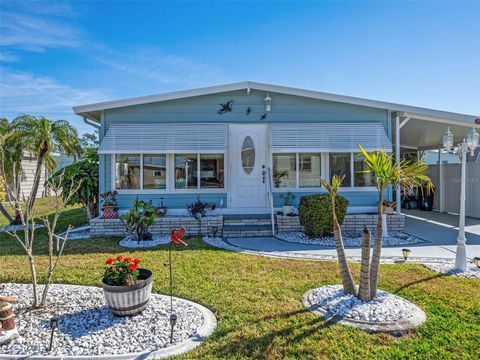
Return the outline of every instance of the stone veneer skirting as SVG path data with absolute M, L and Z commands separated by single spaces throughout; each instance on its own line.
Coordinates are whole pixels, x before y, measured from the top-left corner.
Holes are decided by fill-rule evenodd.
M 377 214 L 350 214 L 345 217 L 342 227 L 342 232 L 352 234 L 362 233 L 365 224 L 371 232 L 375 232 L 378 216 Z M 298 216 L 291 217 L 290 216 L 276 215 L 277 226 L 277 230 L 279 233 L 286 232 L 304 231 L 304 227 L 300 224 L 300 220 Z M 403 232 L 405 228 L 405 216 L 403 215 L 391 214 L 393 215 L 387 215 L 387 227 L 388 231 L 393 233 L 398 232 Z
M 218 226 L 218 235 L 222 236 L 223 224 L 223 215 L 211 216 L 204 217 L 199 221 L 191 217 L 171 217 L 157 218 L 154 225 L 150 228 L 150 232 L 154 235 L 169 235 L 172 229 L 184 228 L 187 235 L 199 235 L 197 234 L 207 235 L 211 233 L 211 227 Z M 90 233 L 92 237 L 117 236 L 126 236 L 127 234 L 125 228 L 120 219 L 109 219 L 95 218 L 90 221 Z

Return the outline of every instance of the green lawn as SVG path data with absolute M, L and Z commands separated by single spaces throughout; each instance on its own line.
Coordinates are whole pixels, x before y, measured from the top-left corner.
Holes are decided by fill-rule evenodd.
M 207 246 L 196 237 L 189 240 L 190 247 L 180 250 L 175 267 L 175 294 L 200 303 L 211 309 L 218 318 L 218 328 L 205 343 L 180 359 L 222 359 L 226 358 L 275 359 L 337 358 L 342 359 L 367 358 L 390 359 L 417 359 L 478 358 L 480 338 L 480 281 L 439 276 L 418 264 L 381 265 L 380 288 L 407 298 L 426 311 L 428 318 L 426 323 L 413 332 L 400 338 L 384 334 L 371 334 L 351 328 L 326 322 L 304 309 L 300 299 L 306 290 L 323 285 L 339 283 L 339 273 L 336 263 L 286 260 L 232 253 Z M 154 292 L 168 293 L 168 273 L 163 264 L 167 259 L 166 247 L 145 251 L 127 251 L 119 247 L 116 237 L 69 242 L 54 282 L 72 284 L 99 285 L 105 259 L 111 255 L 130 254 L 143 260 L 143 265 L 155 271 Z M 26 260 L 17 244 L 5 234 L 0 234 L 0 282 L 28 282 L 29 276 Z M 42 268 L 46 263 L 44 230 L 39 230 L 37 268 Z M 77 208 L 67 211 L 63 226 L 70 222 L 77 225 L 85 222 L 81 210 Z M 353 269 L 358 274 L 359 267 L 354 264 Z

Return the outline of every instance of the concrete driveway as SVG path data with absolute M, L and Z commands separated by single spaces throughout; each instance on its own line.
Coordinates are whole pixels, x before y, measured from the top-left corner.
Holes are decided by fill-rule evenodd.
M 435 212 L 426 212 L 417 210 L 405 211 L 406 217 L 406 223 L 405 232 L 425 241 L 421 243 L 407 246 L 412 250 L 410 259 L 414 261 L 426 261 L 433 260 L 438 261 L 455 259 L 456 239 L 458 235 L 458 216 L 449 214 L 443 214 Z M 320 246 L 292 243 L 269 237 L 265 238 L 238 238 L 228 239 L 228 243 L 241 250 L 245 250 L 249 252 L 282 257 L 307 259 L 332 258 L 336 257 L 336 249 Z M 467 255 L 469 259 L 480 255 L 480 219 L 466 218 Z M 403 245 L 398 247 L 383 247 L 382 256 L 384 260 L 401 258 Z M 352 259 L 360 258 L 360 248 L 347 248 L 346 255 Z

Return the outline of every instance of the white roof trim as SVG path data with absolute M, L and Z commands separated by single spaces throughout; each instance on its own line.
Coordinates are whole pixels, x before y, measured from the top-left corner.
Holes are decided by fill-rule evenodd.
M 158 102 L 212 94 L 225 92 L 251 89 L 275 93 L 279 93 L 316 99 L 350 104 L 374 108 L 386 109 L 395 112 L 403 112 L 427 116 L 429 117 L 454 120 L 473 123 L 478 116 L 462 114 L 425 108 L 380 101 L 348 96 L 334 94 L 316 91 L 249 81 L 180 91 L 147 96 L 111 101 L 78 106 L 72 107 L 75 113 L 92 119 L 99 120 L 99 113 L 96 117 L 96 112 L 103 110 Z

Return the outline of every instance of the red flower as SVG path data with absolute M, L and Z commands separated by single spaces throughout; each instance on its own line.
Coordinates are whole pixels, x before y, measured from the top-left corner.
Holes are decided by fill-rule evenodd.
M 137 266 L 135 264 L 131 264 L 130 263 L 129 268 L 131 271 L 136 271 L 137 270 Z
M 132 262 L 132 259 L 130 257 L 126 257 L 125 259 L 124 257 L 124 261 L 128 263 Z
M 142 263 L 141 262 L 141 260 L 137 258 L 136 258 L 132 261 L 136 264 Z
M 109 265 L 113 263 L 114 259 L 112 258 L 110 258 L 106 260 L 106 265 Z
M 121 261 L 123 260 L 123 256 L 122 255 L 118 255 L 120 256 L 117 256 L 116 260 Z

